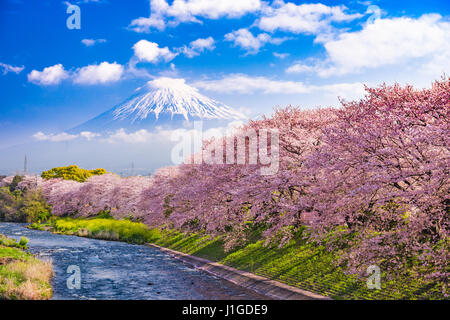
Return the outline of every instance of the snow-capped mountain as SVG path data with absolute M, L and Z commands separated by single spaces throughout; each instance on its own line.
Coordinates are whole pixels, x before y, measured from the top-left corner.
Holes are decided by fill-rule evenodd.
M 122 103 L 116 106 L 95 118 L 69 131 L 74 132 L 89 131 L 96 132 L 121 128 L 134 129 L 140 128 L 150 129 L 156 126 L 161 126 L 178 127 L 184 124 L 197 120 L 204 120 L 213 123 L 236 120 L 244 120 L 245 116 L 222 103 L 209 98 L 199 93 L 198 90 L 186 84 L 184 79 L 177 79 L 164 77 L 150 81 L 144 86 L 138 89 L 136 93 Z
M 18 170 L 18 164 L 23 161 L 24 155 L 28 156 L 29 168 L 32 172 L 41 172 L 50 168 L 75 163 L 82 167 L 91 168 L 104 167 L 109 171 L 126 173 L 132 163 L 143 170 L 136 170 L 136 173 L 145 174 L 152 172 L 157 168 L 174 164 L 172 158 L 174 146 L 182 140 L 172 140 L 168 133 L 173 129 L 198 129 L 193 122 L 197 120 L 203 120 L 201 128 L 206 133 L 209 128 L 225 128 L 245 121 L 245 117 L 238 112 L 223 104 L 202 95 L 196 89 L 189 86 L 181 79 L 160 78 L 149 82 L 144 86 L 136 91 L 134 95 L 122 103 L 79 126 L 61 133 L 51 134 L 38 133 L 33 136 L 35 140 L 25 144 L 14 146 L 2 151 L 0 159 L 0 168 L 8 173 Z

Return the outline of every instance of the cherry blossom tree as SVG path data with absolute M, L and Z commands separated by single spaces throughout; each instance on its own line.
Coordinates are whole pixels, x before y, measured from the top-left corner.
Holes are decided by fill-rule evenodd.
M 364 100 L 345 103 L 338 113 L 338 120 L 324 130 L 322 146 L 310 156 L 307 165 L 318 179 L 311 191 L 317 218 L 312 228 L 324 237 L 334 227 L 345 226 L 343 232 L 353 236 L 353 244 L 346 258 L 350 270 L 363 272 L 369 264 L 378 264 L 389 273 L 422 273 L 436 277 L 446 285 L 448 277 L 449 245 L 449 196 L 450 130 L 449 126 L 450 96 L 450 80 L 435 82 L 430 89 L 417 90 L 410 86 L 402 87 L 398 85 L 369 89 Z M 418 258 L 422 263 L 421 268 L 414 268 L 413 263 Z M 342 238 L 342 232 L 335 234 Z
M 311 241 L 323 241 L 332 250 L 339 250 L 342 262 L 349 272 L 362 274 L 369 265 L 378 264 L 388 276 L 411 275 L 432 278 L 448 286 L 450 186 L 449 181 L 450 145 L 450 80 L 446 78 L 434 83 L 431 88 L 418 90 L 410 86 L 393 85 L 367 89 L 366 97 L 358 101 L 342 102 L 342 107 L 307 110 L 291 107 L 276 110 L 272 117 L 250 122 L 237 130 L 235 135 L 205 140 L 201 153 L 191 156 L 203 159 L 200 164 L 190 160 L 180 165 L 162 168 L 150 177 L 132 177 L 124 178 L 111 174 L 90 177 L 85 183 L 58 179 L 39 180 L 38 184 L 56 215 L 91 216 L 107 209 L 116 218 L 132 217 L 143 220 L 149 226 L 174 228 L 184 231 L 199 231 L 224 236 L 227 249 L 244 243 L 249 230 L 256 227 L 264 229 L 263 237 L 269 241 L 276 238 L 282 246 L 300 229 L 308 228 Z M 268 165 L 264 158 L 277 154 L 277 170 L 270 175 L 261 174 Z M 34 181 L 26 177 L 20 185 L 29 186 Z M 275 136 L 279 139 L 276 146 L 271 138 Z

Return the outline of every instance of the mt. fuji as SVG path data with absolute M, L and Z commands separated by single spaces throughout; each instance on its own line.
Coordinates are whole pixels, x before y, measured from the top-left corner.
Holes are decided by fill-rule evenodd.
M 17 164 L 22 161 L 25 154 L 29 160 L 29 170 L 36 172 L 41 172 L 50 168 L 75 163 L 82 167 L 90 168 L 103 167 L 111 171 L 130 175 L 129 167 L 132 162 L 135 166 L 132 172 L 142 174 L 147 174 L 160 167 L 173 164 L 171 156 L 173 147 L 177 143 L 169 138 L 171 132 L 177 129 L 192 130 L 194 121 L 202 120 L 201 131 L 216 128 L 226 128 L 230 125 L 241 123 L 246 120 L 246 116 L 219 102 L 211 99 L 199 93 L 197 89 L 187 85 L 183 79 L 166 78 L 162 77 L 148 82 L 140 88 L 128 99 L 96 117 L 74 128 L 55 134 L 46 134 L 39 132 L 33 136 L 36 140 L 28 143 L 11 147 L 2 152 L 9 157 L 0 157 L 0 166 L 7 174 L 19 170 Z
M 72 133 L 86 131 L 98 132 L 122 128 L 131 129 L 148 129 L 157 126 L 176 128 L 197 120 L 203 120 L 212 125 L 235 120 L 241 120 L 246 119 L 244 115 L 221 103 L 205 96 L 199 93 L 198 90 L 186 84 L 184 79 L 178 79 L 162 77 L 148 82 L 145 86 L 138 88 L 136 93 L 125 101 L 100 115 L 68 131 Z

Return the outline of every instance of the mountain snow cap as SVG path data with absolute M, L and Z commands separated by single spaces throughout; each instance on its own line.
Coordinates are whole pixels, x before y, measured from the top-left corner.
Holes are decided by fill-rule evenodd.
M 209 98 L 199 93 L 197 89 L 186 84 L 184 79 L 162 77 L 150 81 L 133 96 L 122 104 L 116 107 L 113 113 L 114 119 L 119 120 L 129 119 L 134 122 L 143 120 L 152 115 L 158 119 L 161 114 L 169 115 L 172 117 L 175 115 L 181 115 L 188 121 L 194 118 L 236 120 L 246 118 L 242 114 L 219 102 Z

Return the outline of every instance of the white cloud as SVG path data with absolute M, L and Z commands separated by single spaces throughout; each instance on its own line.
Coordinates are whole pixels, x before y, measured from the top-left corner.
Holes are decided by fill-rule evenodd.
M 109 1 L 105 0 L 78 0 L 80 1 L 76 1 L 73 3 L 80 4 L 96 3 L 99 4 L 106 3 Z M 67 1 L 63 1 L 62 3 L 67 6 L 71 6 L 72 5 L 71 3 Z
M 380 68 L 384 66 L 397 66 L 404 65 L 430 73 L 436 72 L 435 76 L 449 71 L 450 61 L 450 23 L 437 14 L 428 14 L 416 19 L 406 17 L 387 19 L 377 19 L 372 23 L 366 24 L 361 31 L 353 32 L 346 32 L 339 35 L 337 39 L 330 39 L 324 43 L 327 54 L 327 58 L 323 61 L 310 65 L 300 62 L 288 68 L 286 72 L 316 72 L 319 76 L 326 77 L 333 75 L 340 75 L 359 72 L 368 69 Z
M 144 17 L 138 18 L 133 20 L 128 27 L 131 30 L 140 33 L 148 33 L 153 28 L 154 28 L 160 31 L 165 30 L 166 24 L 164 17 L 165 13 L 169 7 L 168 3 L 164 0 L 150 0 L 150 6 L 151 12 L 150 17 Z
M 206 49 L 210 50 L 214 49 L 214 39 L 211 37 L 207 37 L 209 38 L 200 38 L 190 43 L 190 47 L 196 50 L 202 50 Z
M 74 72 L 69 72 L 65 70 L 62 64 L 58 64 L 50 67 L 46 67 L 43 71 L 34 70 L 28 74 L 28 81 L 40 85 L 58 85 L 63 79 L 71 78 L 74 83 L 91 85 L 96 84 L 104 84 L 119 81 L 124 73 L 124 67 L 116 62 L 113 63 L 103 62 L 97 65 L 95 64 L 86 66 L 78 69 Z
M 142 129 L 132 133 L 128 133 L 122 128 L 111 134 L 110 135 L 106 140 L 107 141 L 111 143 L 121 142 L 130 143 L 145 143 L 151 141 L 154 137 L 154 135 L 150 132 L 144 129 Z
M 124 71 L 123 66 L 115 62 L 113 63 L 103 62 L 98 65 L 90 65 L 83 67 L 77 71 L 74 77 L 74 83 L 83 84 L 102 84 L 119 81 Z
M 106 0 L 81 0 L 76 3 L 87 3 L 85 4 L 90 3 L 106 3 Z
M 279 44 L 289 39 L 287 38 L 272 38 L 269 34 L 265 33 L 260 34 L 255 37 L 249 30 L 245 28 L 240 29 L 232 32 L 225 35 L 225 40 L 233 42 L 234 46 L 238 46 L 245 50 L 250 54 L 256 54 L 262 46 L 264 46 L 266 43 Z
M 164 129 L 161 127 L 157 127 L 152 132 L 145 129 L 138 130 L 134 132 L 128 132 L 123 128 L 119 129 L 112 133 L 106 138 L 100 141 L 111 143 L 118 143 L 139 144 L 152 143 L 156 141 L 165 141 L 167 144 L 178 140 L 179 137 L 190 136 L 194 138 L 194 139 L 199 138 L 201 143 L 204 139 L 210 139 L 214 137 L 217 138 L 231 133 L 235 131 L 240 127 L 244 125 L 243 121 L 236 120 L 230 122 L 225 126 L 211 128 L 200 131 L 195 127 L 190 129 L 186 128 L 170 129 Z M 192 150 L 196 152 L 200 150 Z
M 283 59 L 289 56 L 291 54 L 287 53 L 281 53 L 273 52 L 273 55 L 278 58 L 281 59 Z
M 286 69 L 286 72 L 289 73 L 306 73 L 311 72 L 318 71 L 315 67 L 301 63 L 296 63 Z
M 101 137 L 101 134 L 87 131 L 84 131 L 79 134 L 69 134 L 65 132 L 54 134 L 46 134 L 40 131 L 33 135 L 33 139 L 34 138 L 39 141 L 61 142 L 66 141 L 70 141 L 81 137 L 86 139 L 86 140 L 90 141 L 97 137 Z
M 97 137 L 101 136 L 100 134 L 87 131 L 84 131 L 80 133 L 80 136 L 88 140 L 89 141 L 90 141 Z
M 126 129 L 122 128 L 119 129 L 114 132 L 108 134 L 108 136 L 104 139 L 102 141 L 110 143 L 119 143 L 140 144 L 152 142 L 162 139 L 169 140 L 171 135 L 175 131 L 181 130 L 184 134 L 187 130 L 182 128 L 174 130 L 167 130 L 160 127 L 156 127 L 154 131 L 149 131 L 145 129 L 141 129 L 133 132 L 128 132 Z
M 145 40 L 141 40 L 133 45 L 134 54 L 137 59 L 144 62 L 156 63 L 162 60 L 168 62 L 175 58 L 177 54 L 170 51 L 168 47 L 160 48 L 158 44 L 156 43 Z
M 168 137 L 170 133 L 169 131 L 164 131 L 159 128 L 153 133 L 148 131 L 144 129 L 133 132 L 128 133 L 125 129 L 122 128 L 114 132 L 108 134 L 104 138 L 96 139 L 97 138 L 102 137 L 102 134 L 88 131 L 84 131 L 78 134 L 69 134 L 65 132 L 54 134 L 46 134 L 40 131 L 34 134 L 33 138 L 39 141 L 59 142 L 70 141 L 81 138 L 91 141 L 95 140 L 102 142 L 116 143 L 121 142 L 134 144 L 137 143 L 145 143 L 153 141 L 156 136 L 164 136 Z
M 329 30 L 332 22 L 341 22 L 353 20 L 362 16 L 361 14 L 348 14 L 344 12 L 348 9 L 344 6 L 336 6 L 332 7 L 321 4 L 305 4 L 297 5 L 293 3 L 285 3 L 282 1 L 277 1 L 274 7 L 266 7 L 261 18 L 254 23 L 262 30 L 270 32 L 274 32 L 278 30 L 295 33 L 316 34 Z
M 174 0 L 170 6 L 166 0 L 150 0 L 150 6 L 151 12 L 150 17 L 142 17 L 134 20 L 129 24 L 129 29 L 138 32 L 143 32 L 148 33 L 153 28 L 163 31 L 167 24 L 176 25 L 182 22 L 200 22 L 197 18 L 216 19 L 224 17 L 229 18 L 237 18 L 249 13 L 258 12 L 264 4 L 261 0 L 241 0 L 237 1 L 225 0 Z
M 342 98 L 346 100 L 350 100 L 361 99 L 366 93 L 365 89 L 364 84 L 357 82 L 355 83 L 339 83 L 326 85 L 314 86 L 311 87 L 313 92 L 325 93 L 329 96 L 334 97 L 338 97 Z
M 218 80 L 204 80 L 193 83 L 193 86 L 199 88 L 209 91 L 227 93 L 231 93 L 235 92 L 244 94 L 253 93 L 257 91 L 261 91 L 264 93 L 308 93 L 310 89 L 301 82 L 274 80 L 264 77 L 252 77 L 242 74 L 233 74 Z
M 164 19 L 161 17 L 156 16 L 152 16 L 147 18 L 143 17 L 135 19 L 131 22 L 128 28 L 129 29 L 138 33 L 149 33 L 151 28 L 154 28 L 159 30 L 160 31 L 164 30 L 166 25 Z
M 248 13 L 258 11 L 261 7 L 262 4 L 260 0 L 242 0 L 238 1 L 220 0 L 178 0 L 173 2 L 171 6 L 167 7 L 167 15 L 176 18 L 181 21 L 191 21 L 195 20 L 195 17 L 202 17 L 210 19 L 217 19 L 222 17 L 235 18 L 241 17 Z
M 205 80 L 194 82 L 193 86 L 207 91 L 223 93 L 230 93 L 251 94 L 257 92 L 261 92 L 265 94 L 308 94 L 315 93 L 328 94 L 334 96 L 339 96 L 346 99 L 352 99 L 362 97 L 364 93 L 364 85 L 361 83 L 340 83 L 324 85 L 307 85 L 302 82 L 297 81 L 275 80 L 264 77 L 253 77 L 242 74 L 231 74 L 221 79 L 215 80 Z
M 64 70 L 63 64 L 58 64 L 53 66 L 44 68 L 43 71 L 32 70 L 32 72 L 28 74 L 28 81 L 36 84 L 43 85 L 57 85 L 63 80 L 69 77 L 68 72 Z
M 24 66 L 20 67 L 18 67 L 6 64 L 0 62 L 0 70 L 3 69 L 2 74 L 5 75 L 9 72 L 12 72 L 18 74 L 24 69 Z
M 353 33 L 345 33 L 339 36 L 338 40 L 326 43 L 325 47 L 330 57 L 332 63 L 343 72 L 347 72 L 364 68 L 374 68 L 389 64 L 395 64 L 411 58 L 418 58 L 448 52 L 450 48 L 450 24 L 447 22 L 439 22 L 442 16 L 436 15 L 425 15 L 418 19 L 405 18 L 385 19 L 378 19 L 372 24 L 367 25 L 362 31 Z
M 106 41 L 106 39 L 82 39 L 81 41 L 85 46 L 90 47 L 88 46 L 93 46 L 98 43 L 105 43 Z
M 175 78 L 179 77 L 179 73 L 174 63 L 170 63 L 169 66 L 169 68 L 161 71 L 157 74 L 161 77 L 164 77 Z M 154 76 L 150 76 L 150 78 L 154 78 Z
M 58 134 L 45 134 L 42 132 L 38 132 L 32 136 L 37 140 L 42 141 L 59 142 L 68 141 L 76 139 L 79 135 L 74 135 L 63 132 Z
M 46 134 L 40 131 L 34 134 L 33 138 L 39 141 L 60 142 L 70 141 L 83 138 L 89 141 L 112 143 L 142 144 L 165 140 L 168 142 L 174 134 L 178 136 L 183 136 L 195 133 L 197 133 L 196 136 L 202 136 L 205 138 L 210 138 L 214 136 L 220 136 L 244 124 L 242 121 L 236 120 L 227 124 L 227 127 L 221 127 L 211 128 L 201 132 L 197 132 L 196 129 L 181 128 L 175 129 L 164 129 L 158 126 L 154 130 L 150 131 L 143 129 L 129 132 L 125 128 L 121 128 L 115 131 L 104 134 L 96 133 L 88 131 L 84 131 L 78 134 L 69 134 L 65 132 L 54 134 Z
M 199 55 L 206 50 L 207 50 L 211 51 L 215 49 L 214 43 L 215 43 L 214 39 L 211 37 L 207 37 L 209 38 L 200 38 L 194 41 L 190 42 L 189 46 L 185 46 L 179 49 L 181 52 L 189 58 L 191 58 Z

